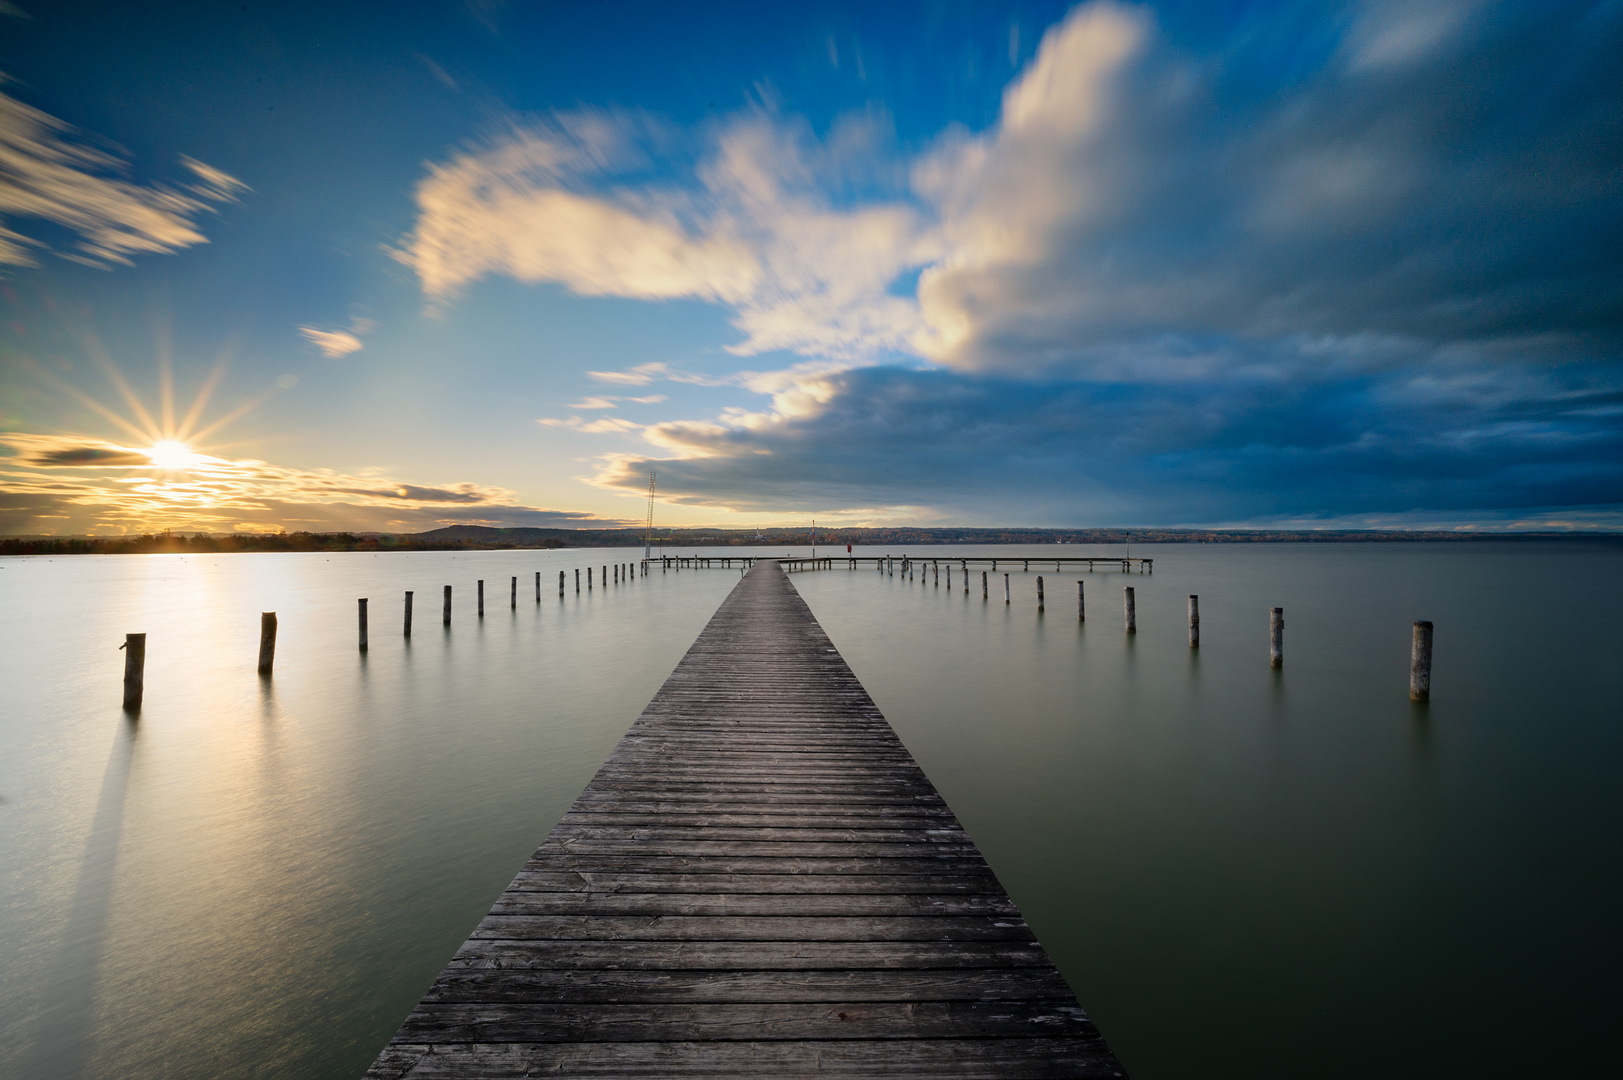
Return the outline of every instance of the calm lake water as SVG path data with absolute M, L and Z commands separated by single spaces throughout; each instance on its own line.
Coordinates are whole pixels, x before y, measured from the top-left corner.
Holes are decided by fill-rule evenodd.
M 1134 1077 L 1597 1075 L 1616 1067 L 1623 955 L 1623 546 L 1592 541 L 1449 544 L 1135 546 L 1154 574 L 1054 572 L 1041 556 L 1120 553 L 1084 547 L 912 548 L 925 559 L 981 552 L 1035 561 L 983 604 L 978 585 L 841 570 L 794 575 L 795 585 L 975 839 Z M 557 571 L 633 561 L 641 551 L 145 556 L 0 559 L 0 1076 L 355 1078 L 646 704 L 737 578 L 737 571 L 680 571 L 558 597 Z M 1410 622 L 1437 623 L 1433 702 L 1419 709 L 1406 699 Z M 134 723 L 119 710 L 123 633 L 148 633 L 146 705 Z M 279 612 L 276 674 L 254 674 L 260 611 Z M 1285 607 L 1286 666 L 1267 665 L 1268 607 Z M 355 650 L 355 597 L 371 598 L 371 652 Z M 1186 594 L 1201 595 L 1202 649 L 1186 648 Z M 1139 633 L 1123 634 L 1121 588 L 1136 588 Z M 403 590 L 417 592 L 415 636 L 399 635 Z M 440 626 L 442 585 L 456 586 L 453 625 Z M 1076 579 L 1086 580 L 1089 620 L 1076 620 Z M 487 581 L 486 617 L 474 614 L 474 581 Z M 1050 603 L 1039 615 L 1033 591 L 1041 573 Z

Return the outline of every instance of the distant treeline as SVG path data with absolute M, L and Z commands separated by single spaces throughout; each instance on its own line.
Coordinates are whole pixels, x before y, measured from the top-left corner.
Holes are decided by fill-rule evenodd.
M 482 543 L 457 540 L 424 539 L 413 535 L 302 532 L 265 534 L 238 533 L 218 535 L 199 533 L 190 536 L 173 532 L 116 537 L 17 537 L 0 539 L 0 555 L 130 554 L 135 553 L 369 551 L 405 551 L 523 548 L 555 548 L 567 546 L 563 541 L 551 540 L 521 544 L 509 542 Z
M 210 552 L 385 551 L 544 549 L 591 547 L 640 547 L 644 541 L 641 531 L 630 529 L 555 529 L 454 526 L 417 534 L 338 533 L 206 534 L 165 533 L 115 537 L 67 537 L 27 536 L 0 539 L 0 555 L 40 555 Z M 1386 542 L 1620 538 L 1616 533 L 1519 532 L 1513 533 L 1401 530 L 1282 530 L 934 528 L 818 528 L 815 541 L 824 546 L 895 547 L 938 544 L 1040 544 L 1115 545 L 1151 543 Z M 810 528 L 786 529 L 665 529 L 655 536 L 655 548 L 674 552 L 697 547 L 807 547 L 813 540 Z
M 1127 543 L 1210 543 L 1460 541 L 1593 537 L 1595 533 L 1545 532 L 1496 533 L 1435 530 L 1348 530 L 1326 531 L 1292 530 L 1108 529 L 976 528 L 817 528 L 815 541 L 822 546 L 883 546 L 941 544 L 1036 544 L 1121 545 Z M 644 542 L 640 529 L 572 530 L 454 526 L 415 535 L 416 541 L 460 541 L 471 546 L 640 547 Z M 750 529 L 660 529 L 653 542 L 669 549 L 721 546 L 808 546 L 813 540 L 811 528 Z M 1621 534 L 1601 534 L 1615 539 Z

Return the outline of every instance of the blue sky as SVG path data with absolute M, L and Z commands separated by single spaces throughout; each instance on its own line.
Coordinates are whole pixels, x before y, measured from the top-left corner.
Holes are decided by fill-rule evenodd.
M 1270 525 L 1620 528 L 1623 518 L 1623 4 L 1609 3 L 719 4 L 98 4 L 19 1 L 0 6 L 0 532 L 68 533 L 174 529 L 420 529 L 448 523 L 561 525 L 640 519 L 649 469 L 658 470 L 662 521 L 670 524 Z

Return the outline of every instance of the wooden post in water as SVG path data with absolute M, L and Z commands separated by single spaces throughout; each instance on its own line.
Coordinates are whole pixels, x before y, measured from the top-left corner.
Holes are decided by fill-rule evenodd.
M 260 674 L 270 674 L 273 668 L 277 630 L 277 617 L 275 612 L 263 612 L 261 624 L 261 637 L 257 669 Z
M 1198 648 L 1200 643 L 1200 621 L 1198 605 L 1198 594 L 1188 594 L 1188 603 L 1189 648 Z
M 601 581 L 603 585 L 607 588 L 609 584 L 609 575 L 608 568 L 606 565 L 601 568 L 602 572 Z
M 1411 656 L 1410 691 L 1411 701 L 1429 702 L 1433 645 L 1433 622 L 1416 620 L 1413 624 L 1413 632 Z
M 580 591 L 580 572 L 579 568 L 574 568 L 574 575 L 575 593 L 578 595 Z
M 1010 593 L 1010 573 L 1005 573 L 1005 603 L 1008 604 L 1011 602 Z
M 593 588 L 593 568 L 589 567 L 587 569 L 587 585 L 589 591 Z
M 938 562 L 932 562 L 933 578 L 933 582 L 935 586 L 939 587 L 940 583 L 940 568 Z
M 146 638 L 146 633 L 127 633 L 125 643 L 119 648 L 126 651 L 126 658 L 123 685 L 123 708 L 128 711 L 138 711 L 142 703 L 144 692 L 144 658 Z
M 1037 608 L 1040 614 L 1044 609 L 1044 585 L 1042 576 L 1040 574 L 1036 580 Z
M 510 594 L 510 609 L 516 610 L 516 602 L 517 576 L 511 577 Z
M 405 591 L 404 608 L 404 617 L 403 636 L 407 638 L 411 636 L 412 623 L 413 591 Z
M 538 570 L 535 574 L 535 598 L 537 604 L 541 601 L 541 574 Z M 560 594 L 562 591 L 562 575 L 560 572 Z
M 989 600 L 988 575 L 986 571 L 982 571 L 981 578 L 983 601 Z
M 484 608 L 484 580 L 480 578 L 477 582 L 477 616 L 482 619 L 485 613 Z
M 1134 589 L 1127 586 L 1124 590 L 1124 602 L 1125 632 L 1129 634 L 1136 634 L 1136 610 Z
M 1282 607 L 1271 607 L 1270 612 L 1270 666 L 1276 668 L 1282 667 L 1283 661 L 1283 635 L 1284 623 Z
M 1078 580 L 1078 614 L 1079 622 L 1085 620 L 1084 584 L 1083 580 Z
M 364 652 L 368 651 L 368 600 L 361 597 L 358 601 L 358 645 L 359 651 Z
M 452 586 L 447 585 L 443 587 L 443 601 L 442 624 L 448 627 L 451 623 L 452 601 Z
M 560 569 L 559 574 L 559 596 L 562 597 L 565 595 L 566 583 L 566 572 Z

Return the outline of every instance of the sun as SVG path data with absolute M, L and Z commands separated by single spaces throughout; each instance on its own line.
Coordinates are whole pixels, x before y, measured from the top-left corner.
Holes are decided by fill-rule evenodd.
M 170 439 L 158 441 L 144 452 L 157 468 L 167 470 L 182 470 L 191 468 L 198 464 L 200 459 L 185 442 Z

